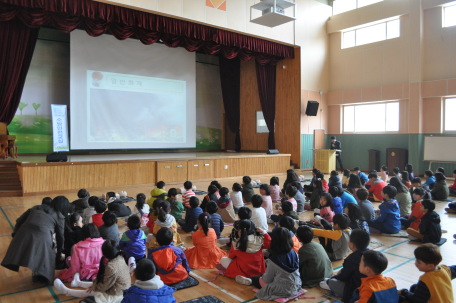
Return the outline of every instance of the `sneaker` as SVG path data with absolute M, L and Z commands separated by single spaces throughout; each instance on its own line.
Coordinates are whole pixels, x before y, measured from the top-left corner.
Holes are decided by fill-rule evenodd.
M 327 280 L 329 279 L 325 279 L 325 280 L 320 282 L 320 287 L 323 289 L 327 290 L 331 290 L 327 283 Z
M 130 257 L 128 260 L 128 265 L 130 274 L 132 274 L 133 273 L 135 268 L 136 268 L 136 264 L 135 259 L 134 257 Z
M 218 239 L 217 242 L 217 243 L 222 244 L 228 244 L 230 241 L 230 237 L 222 237 Z
M 80 287 L 80 277 L 79 273 L 75 273 L 74 278 L 73 276 L 73 281 L 71 283 L 71 287 L 76 288 L 76 287 Z
M 242 285 L 251 285 L 252 283 L 251 279 L 244 277 L 240 275 L 237 275 L 235 279 L 237 283 L 241 284 Z
M 272 220 L 272 219 L 268 218 L 267 221 L 268 224 L 274 224 L 277 223 Z

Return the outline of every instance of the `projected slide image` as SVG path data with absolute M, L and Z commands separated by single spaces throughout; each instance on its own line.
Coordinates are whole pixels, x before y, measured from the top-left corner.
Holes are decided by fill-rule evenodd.
M 186 142 L 186 81 L 181 81 L 95 71 L 87 71 L 87 88 L 88 136 L 88 142 L 171 142 L 182 143 Z

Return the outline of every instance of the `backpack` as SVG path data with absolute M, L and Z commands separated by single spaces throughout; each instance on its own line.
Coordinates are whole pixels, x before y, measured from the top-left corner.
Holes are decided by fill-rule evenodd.
M 141 226 L 147 226 L 148 221 L 149 223 L 149 218 L 148 214 L 145 213 L 141 210 L 143 209 L 139 209 L 136 207 L 140 213 L 141 215 Z

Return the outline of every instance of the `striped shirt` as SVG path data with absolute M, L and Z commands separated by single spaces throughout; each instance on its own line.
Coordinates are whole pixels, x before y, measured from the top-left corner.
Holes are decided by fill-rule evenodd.
M 295 211 L 296 213 L 297 209 L 297 202 L 294 198 L 290 198 L 288 201 L 289 203 L 290 201 L 293 207 L 293 211 Z
M 190 204 L 189 203 L 191 197 L 195 196 L 195 194 L 193 190 L 187 190 L 186 192 L 182 194 L 183 205 L 187 208 L 191 208 Z

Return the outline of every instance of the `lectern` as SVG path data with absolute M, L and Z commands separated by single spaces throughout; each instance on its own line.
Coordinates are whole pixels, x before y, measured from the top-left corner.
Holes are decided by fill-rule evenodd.
M 336 168 L 336 151 L 338 151 L 339 150 L 321 149 L 316 149 L 315 151 L 314 149 L 315 157 L 315 167 L 319 169 L 322 173 L 328 174 Z

